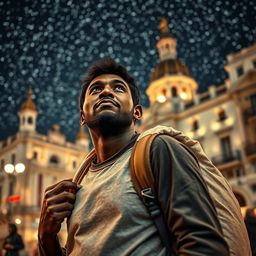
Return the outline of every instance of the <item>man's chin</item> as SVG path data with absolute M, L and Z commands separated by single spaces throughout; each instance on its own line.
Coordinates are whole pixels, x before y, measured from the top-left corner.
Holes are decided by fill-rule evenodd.
M 127 115 L 121 118 L 118 113 L 111 111 L 106 110 L 108 111 L 103 111 L 99 114 L 96 117 L 93 121 L 87 123 L 87 126 L 90 128 L 99 130 L 102 135 L 105 136 L 111 136 L 120 134 L 130 126 L 132 122 L 132 117 Z

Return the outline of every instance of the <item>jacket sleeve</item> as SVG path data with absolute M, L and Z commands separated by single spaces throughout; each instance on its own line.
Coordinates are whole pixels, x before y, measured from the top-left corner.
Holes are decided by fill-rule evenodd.
M 202 176 L 200 168 L 196 158 L 188 148 L 171 137 L 167 135 L 158 135 L 152 144 L 150 155 L 152 168 L 155 179 L 155 191 L 170 231 L 174 241 L 170 241 L 177 254 L 181 256 L 189 255 L 198 256 L 225 256 L 229 255 L 228 246 L 223 237 L 221 228 L 214 205 Z

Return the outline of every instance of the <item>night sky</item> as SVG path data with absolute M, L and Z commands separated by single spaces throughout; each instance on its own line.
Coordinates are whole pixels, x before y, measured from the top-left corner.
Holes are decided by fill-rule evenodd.
M 159 61 L 156 43 L 159 38 L 160 32 L 158 28 L 162 16 L 168 18 L 170 34 L 177 40 L 178 59 L 189 67 L 192 75 L 198 83 L 200 92 L 205 91 L 210 84 L 221 85 L 227 77 L 224 67 L 226 63 L 226 55 L 236 52 L 243 48 L 248 47 L 256 43 L 256 6 L 253 0 L 228 1 L 182 0 L 163 1 L 159 0 L 139 0 L 135 1 L 109 0 L 96 1 L 28 0 L 5 0 L 0 2 L 0 112 L 0 140 L 17 132 L 19 120 L 17 113 L 25 99 L 27 90 L 31 86 L 34 94 L 33 99 L 36 104 L 39 115 L 37 121 L 37 131 L 46 134 L 47 130 L 55 123 L 60 123 L 62 131 L 72 142 L 79 128 L 79 120 L 78 99 L 80 91 L 80 81 L 87 69 L 89 64 L 102 57 L 109 56 L 127 67 L 136 80 L 142 92 L 142 106 L 148 106 L 148 101 L 144 91 L 148 87 L 150 74 Z

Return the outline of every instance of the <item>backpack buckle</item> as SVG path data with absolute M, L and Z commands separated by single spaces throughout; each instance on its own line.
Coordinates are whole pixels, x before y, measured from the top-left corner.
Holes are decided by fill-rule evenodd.
M 144 204 L 148 207 L 151 217 L 154 217 L 161 214 L 159 206 L 156 200 L 155 201 L 155 196 L 151 188 L 148 188 L 141 190 L 141 194 L 143 199 Z

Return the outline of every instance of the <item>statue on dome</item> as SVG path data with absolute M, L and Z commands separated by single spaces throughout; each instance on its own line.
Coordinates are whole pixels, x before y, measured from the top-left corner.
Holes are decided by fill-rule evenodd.
M 168 22 L 166 18 L 164 16 L 161 20 L 161 21 L 159 25 L 159 29 L 160 29 L 162 33 L 168 33 L 169 31 L 168 26 Z

